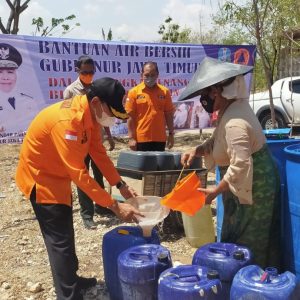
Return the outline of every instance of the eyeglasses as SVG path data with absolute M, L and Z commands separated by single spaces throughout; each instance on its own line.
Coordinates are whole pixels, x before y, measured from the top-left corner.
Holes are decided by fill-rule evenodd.
M 95 74 L 95 70 L 87 71 L 81 70 L 83 71 L 79 70 L 78 72 L 82 75 L 94 75 Z

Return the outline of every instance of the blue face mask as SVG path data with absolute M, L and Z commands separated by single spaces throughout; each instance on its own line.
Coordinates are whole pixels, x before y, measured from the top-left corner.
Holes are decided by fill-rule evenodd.
M 201 95 L 200 101 L 202 106 L 206 112 L 211 113 L 213 113 L 214 109 L 214 105 L 215 99 L 211 98 L 208 94 L 206 95 Z

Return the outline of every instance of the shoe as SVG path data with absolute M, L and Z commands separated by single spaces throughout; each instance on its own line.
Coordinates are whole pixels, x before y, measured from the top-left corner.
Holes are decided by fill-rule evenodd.
M 83 222 L 86 229 L 96 229 L 97 227 L 96 223 L 92 220 L 94 219 L 83 219 Z
M 77 283 L 78 281 L 78 285 L 80 289 L 87 289 L 93 287 L 97 284 L 97 279 L 93 277 L 89 278 L 82 277 L 78 276 Z

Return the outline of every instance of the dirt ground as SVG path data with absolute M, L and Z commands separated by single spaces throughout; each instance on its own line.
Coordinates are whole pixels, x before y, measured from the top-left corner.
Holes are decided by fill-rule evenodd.
M 55 300 L 55 295 L 47 255 L 40 231 L 29 202 L 21 194 L 15 184 L 14 177 L 20 146 L 16 145 L 0 145 L 0 256 L 0 300 L 18 300 L 25 299 L 30 300 L 34 299 Z M 116 217 L 109 215 L 95 216 L 97 230 L 88 230 L 84 228 L 80 216 L 77 195 L 73 186 L 74 206 L 74 224 L 76 239 L 76 247 L 79 260 L 79 274 L 83 276 L 96 276 L 99 284 L 84 295 L 86 300 L 109 299 L 104 281 L 101 250 L 102 246 L 102 238 L 105 233 L 122 224 Z M 183 233 L 177 232 L 170 232 L 166 234 L 161 232 L 161 243 L 171 251 L 173 262 L 191 263 L 193 253 L 196 249 L 191 247 L 186 240 Z M 176 136 L 174 151 L 182 151 L 199 143 L 199 134 L 195 133 L 190 134 L 180 134 Z M 116 143 L 116 149 L 109 154 L 115 163 L 121 150 L 127 149 L 126 140 L 118 139 Z M 213 184 L 213 177 L 209 178 Z

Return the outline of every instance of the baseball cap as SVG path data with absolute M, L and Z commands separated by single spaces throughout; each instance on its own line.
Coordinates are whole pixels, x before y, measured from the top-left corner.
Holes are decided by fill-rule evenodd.
M 18 50 L 14 47 L 8 44 L 4 43 L 0 43 L 0 68 L 4 68 L 15 69 L 19 67 L 22 63 L 22 59 L 21 55 Z
M 121 119 L 127 119 L 128 117 L 123 105 L 123 99 L 126 93 L 124 88 L 121 83 L 117 80 L 108 77 L 104 77 L 93 81 L 88 90 L 89 98 L 98 97 L 107 104 L 110 110 L 115 117 Z

